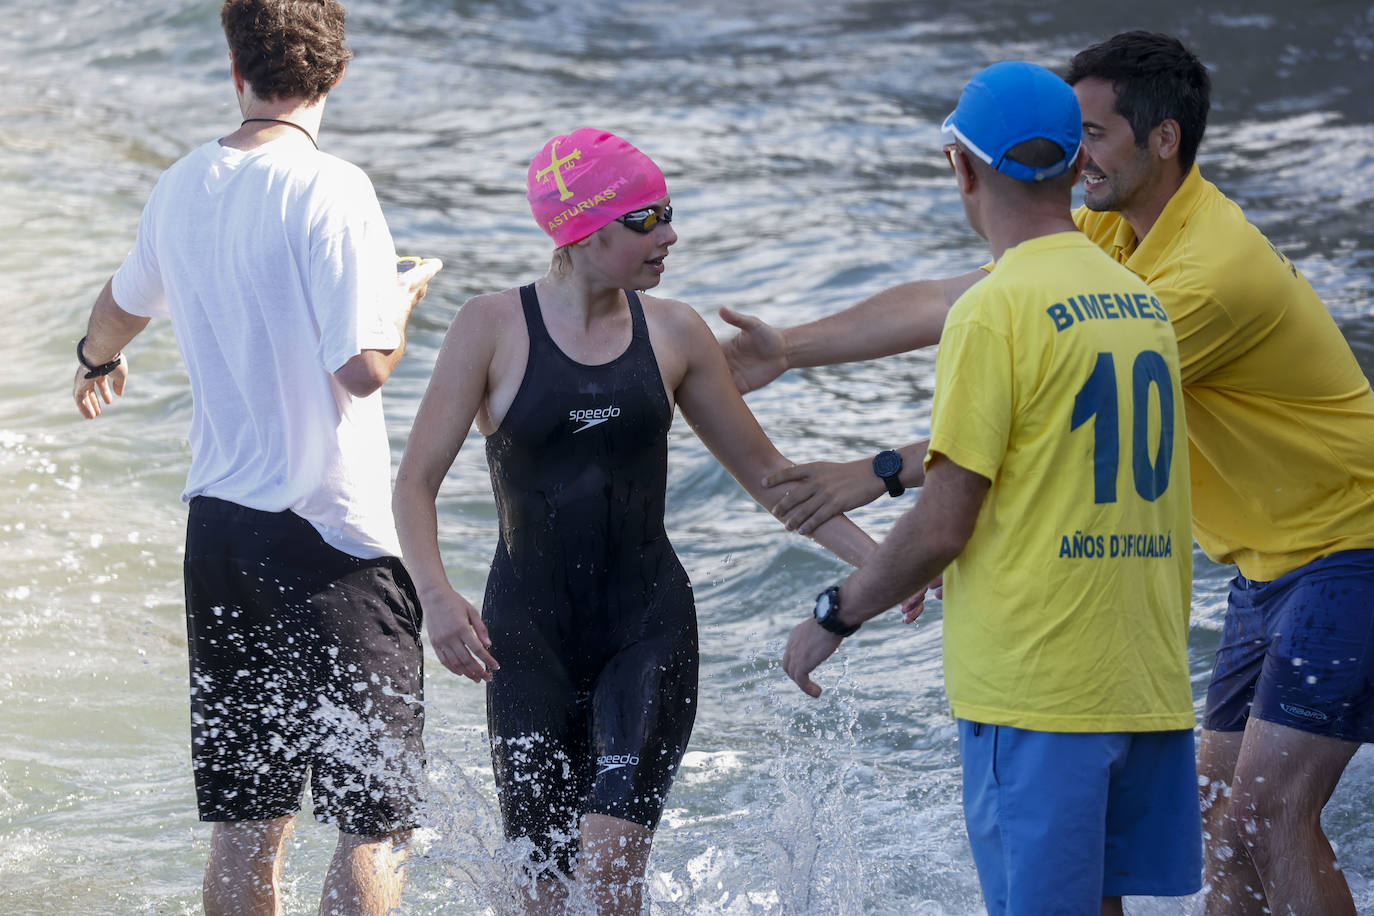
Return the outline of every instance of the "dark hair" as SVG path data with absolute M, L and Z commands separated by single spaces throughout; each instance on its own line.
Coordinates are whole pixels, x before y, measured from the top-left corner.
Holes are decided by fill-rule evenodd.
M 312 103 L 326 95 L 340 77 L 352 53 L 344 44 L 345 10 L 337 0 L 226 0 L 221 9 L 221 19 L 229 47 L 240 72 L 258 97 L 267 100 L 302 98 Z
M 1185 172 L 1192 166 L 1205 129 L 1210 103 L 1211 83 L 1206 66 L 1177 39 L 1167 35 L 1142 31 L 1122 33 L 1082 51 L 1072 59 L 1066 79 L 1071 86 L 1086 78 L 1097 78 L 1111 83 L 1116 92 L 1115 110 L 1130 123 L 1137 146 L 1145 147 L 1150 131 L 1167 119 L 1174 119 L 1180 126 L 1179 163 Z

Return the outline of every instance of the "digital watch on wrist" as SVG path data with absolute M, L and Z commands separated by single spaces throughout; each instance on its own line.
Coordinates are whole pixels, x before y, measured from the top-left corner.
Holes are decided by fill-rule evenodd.
M 829 632 L 845 638 L 860 629 L 861 624 L 855 624 L 851 626 L 844 625 L 839 618 L 840 610 L 839 585 L 834 585 L 821 592 L 818 596 L 815 603 L 814 616 L 820 626 Z
M 883 450 L 873 458 L 872 465 L 875 475 L 882 480 L 890 496 L 895 497 L 902 495 L 906 489 L 899 480 L 899 475 L 903 465 L 902 459 L 899 453 L 893 450 Z

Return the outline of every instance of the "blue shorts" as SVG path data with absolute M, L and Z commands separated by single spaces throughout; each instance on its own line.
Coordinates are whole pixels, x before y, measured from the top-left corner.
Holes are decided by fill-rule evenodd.
M 1204 728 L 1217 732 L 1242 731 L 1249 716 L 1311 733 L 1348 741 L 1374 742 L 1374 598 L 1374 549 L 1341 552 L 1313 561 L 1271 582 L 1255 582 L 1238 575 L 1231 581 L 1227 615 L 1206 700 Z
M 1041 913 L 1098 915 L 1103 896 L 1181 896 L 1199 891 L 1202 881 L 1202 842 L 1193 730 L 1129 733 L 1072 733 L 1044 732 L 959 721 L 965 819 L 987 911 L 994 916 L 1023 916 Z

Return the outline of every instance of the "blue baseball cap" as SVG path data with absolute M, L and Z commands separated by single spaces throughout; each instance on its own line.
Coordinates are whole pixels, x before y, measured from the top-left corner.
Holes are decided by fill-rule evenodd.
M 957 106 L 942 124 L 942 139 L 947 144 L 957 141 L 996 170 L 1021 181 L 1036 182 L 1055 177 L 1065 172 L 1075 160 L 1081 141 L 1082 121 L 1079 105 L 1072 88 L 1061 78 L 1045 68 L 1028 62 L 1004 61 L 990 66 L 973 77 L 961 93 Z M 1037 169 L 1007 158 L 1007 152 L 1023 142 L 1039 138 L 1049 140 L 1063 151 L 1062 159 L 1049 167 Z

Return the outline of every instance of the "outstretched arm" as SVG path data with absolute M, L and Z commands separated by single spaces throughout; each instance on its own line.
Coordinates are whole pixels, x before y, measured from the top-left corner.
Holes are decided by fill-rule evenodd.
M 778 329 L 752 316 L 721 308 L 721 317 L 741 331 L 721 344 L 733 379 L 741 394 L 764 386 L 788 369 L 867 360 L 933 345 L 939 340 L 945 317 L 955 300 L 986 274 L 982 269 L 944 279 L 904 283 L 881 292 L 831 316 L 790 328 Z
M 488 372 L 495 346 L 491 323 L 483 320 L 480 307 L 469 302 L 452 322 L 417 414 L 401 461 L 392 498 L 404 562 L 415 583 L 421 601 L 427 633 L 441 663 L 451 671 L 475 681 L 488 681 L 499 666 L 488 651 L 491 642 L 478 610 L 449 584 L 438 546 L 436 500 L 439 488 L 473 423 L 486 392 Z
M 131 314 L 120 308 L 112 295 L 112 280 L 106 283 L 98 295 L 90 316 L 82 350 L 86 361 L 94 365 L 100 365 L 112 361 L 149 323 L 149 318 Z M 122 396 L 128 375 L 128 362 L 126 357 L 121 357 L 120 364 L 109 374 L 95 378 L 87 378 L 88 371 L 85 366 L 78 366 L 74 380 L 73 394 L 78 409 L 85 418 L 92 419 L 101 414 L 101 400 L 107 405 L 113 404 L 113 396 Z
M 763 507 L 770 508 L 785 494 L 785 485 L 766 486 L 763 478 L 789 464 L 767 437 L 735 388 L 719 346 L 703 320 L 691 309 L 678 303 L 674 313 L 674 324 L 686 363 L 685 372 L 676 392 L 677 401 L 689 423 L 718 460 Z M 873 539 L 842 515 L 815 527 L 814 538 L 838 557 L 856 567 L 875 545 Z
M 901 518 L 861 567 L 839 588 L 840 622 L 846 625 L 862 623 L 932 582 L 963 550 L 970 537 L 991 481 L 936 453 L 917 504 Z M 793 628 L 783 657 L 784 670 L 808 696 L 819 696 L 821 689 L 810 677 L 811 672 L 835 651 L 842 638 L 821 628 L 812 617 Z

